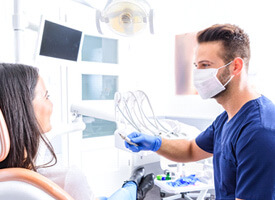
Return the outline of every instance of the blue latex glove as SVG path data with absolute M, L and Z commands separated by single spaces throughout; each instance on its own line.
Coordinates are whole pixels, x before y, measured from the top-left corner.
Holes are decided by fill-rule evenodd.
M 129 144 L 126 142 L 125 143 L 126 148 L 127 148 L 134 152 L 138 152 L 142 150 L 146 150 L 155 151 L 159 150 L 160 146 L 161 146 L 162 140 L 160 136 L 151 136 L 146 134 L 134 132 L 130 134 L 129 133 L 128 137 L 132 142 L 137 144 L 139 146 L 136 146 Z

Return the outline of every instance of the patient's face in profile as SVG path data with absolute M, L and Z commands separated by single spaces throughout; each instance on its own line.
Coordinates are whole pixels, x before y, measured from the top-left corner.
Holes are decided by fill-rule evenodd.
M 52 128 L 50 120 L 51 114 L 52 114 L 53 106 L 52 102 L 50 101 L 48 92 L 44 83 L 43 79 L 39 76 L 38 82 L 35 89 L 35 96 L 33 100 L 33 104 L 35 115 L 41 128 L 42 128 L 43 133 L 49 132 L 51 129 Z

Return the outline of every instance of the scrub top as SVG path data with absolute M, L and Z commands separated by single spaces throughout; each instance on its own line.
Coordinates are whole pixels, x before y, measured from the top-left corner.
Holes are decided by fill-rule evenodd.
M 224 112 L 216 118 L 216 120 L 203 132 L 196 138 L 197 145 L 203 150 L 213 154 L 214 175 L 216 198 L 218 200 L 229 200 L 237 198 L 249 200 L 275 200 L 275 106 L 266 96 L 262 96 L 254 100 L 247 102 L 229 122 L 228 115 Z

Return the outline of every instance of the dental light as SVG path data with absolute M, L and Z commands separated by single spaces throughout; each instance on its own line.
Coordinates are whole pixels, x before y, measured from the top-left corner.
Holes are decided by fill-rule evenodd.
M 96 26 L 99 33 L 103 34 L 101 23 L 105 24 L 115 33 L 121 36 L 134 36 L 142 32 L 149 26 L 150 33 L 154 35 L 153 20 L 153 10 L 147 2 L 146 0 L 109 0 L 102 11 L 101 11 L 93 6 L 86 0 L 73 0 L 95 9 L 96 9 Z

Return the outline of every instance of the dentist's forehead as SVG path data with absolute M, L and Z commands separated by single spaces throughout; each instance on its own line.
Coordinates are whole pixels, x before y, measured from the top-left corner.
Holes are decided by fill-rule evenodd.
M 197 47 L 195 51 L 195 62 L 198 63 L 204 61 L 210 61 L 218 59 L 221 59 L 222 49 L 222 47 L 221 42 L 205 42 L 197 45 Z

